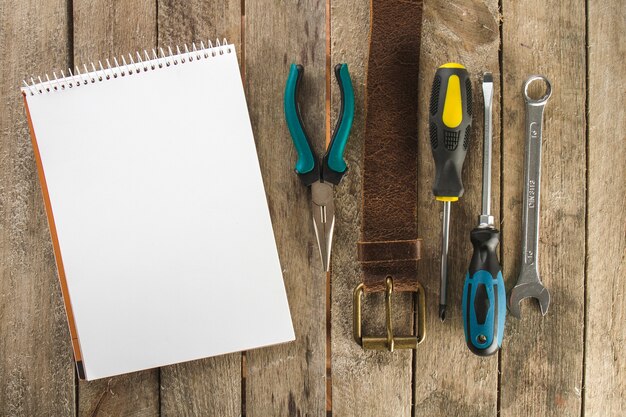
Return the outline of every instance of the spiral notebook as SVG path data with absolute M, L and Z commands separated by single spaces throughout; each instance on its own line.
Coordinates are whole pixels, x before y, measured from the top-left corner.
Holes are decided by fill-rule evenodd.
M 234 45 L 219 42 L 211 45 L 131 55 L 31 81 L 22 88 L 31 134 L 79 376 L 89 380 L 289 341 L 295 338 Z

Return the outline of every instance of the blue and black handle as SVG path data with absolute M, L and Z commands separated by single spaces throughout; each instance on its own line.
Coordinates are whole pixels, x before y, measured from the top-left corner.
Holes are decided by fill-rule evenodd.
M 500 234 L 498 230 L 492 227 L 478 227 L 471 231 L 470 236 L 474 251 L 466 277 L 463 290 L 462 309 L 466 341 L 467 345 L 472 352 L 481 356 L 489 356 L 498 351 L 502 344 L 506 311 L 506 296 L 502 273 L 496 252 L 499 241 Z
M 310 138 L 305 131 L 297 99 L 299 88 L 305 68 L 301 65 L 291 64 L 285 90 L 284 103 L 284 110 L 288 128 L 298 155 L 295 170 L 305 185 L 310 185 L 316 181 L 325 181 L 337 185 L 348 170 L 343 155 L 353 121 L 355 105 L 353 88 L 348 70 L 347 64 L 337 64 L 334 68 L 335 75 L 341 92 L 341 106 L 337 122 L 327 151 L 321 160 L 317 158 L 313 151 Z

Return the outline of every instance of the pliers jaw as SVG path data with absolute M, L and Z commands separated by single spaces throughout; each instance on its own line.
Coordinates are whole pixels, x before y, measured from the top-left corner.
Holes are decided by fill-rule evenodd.
M 313 183 L 311 187 L 312 195 L 312 205 L 313 222 L 323 267 L 327 273 L 329 270 L 335 220 L 333 196 L 333 185 L 327 182 L 320 182 L 318 181 Z

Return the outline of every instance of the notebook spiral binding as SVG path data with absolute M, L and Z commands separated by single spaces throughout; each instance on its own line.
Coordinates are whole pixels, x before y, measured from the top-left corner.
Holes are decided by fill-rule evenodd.
M 129 63 L 124 55 L 120 56 L 121 64 L 115 56 L 112 65 L 109 59 L 105 59 L 106 65 L 103 65 L 102 61 L 98 61 L 98 69 L 93 61 L 90 64 L 91 72 L 86 64 L 83 64 L 83 73 L 77 65 L 74 72 L 69 68 L 67 77 L 62 69 L 60 79 L 54 71 L 52 80 L 46 73 L 44 81 L 39 75 L 37 83 L 33 77 L 30 77 L 31 85 L 24 79 L 22 91 L 31 95 L 49 93 L 85 85 L 140 73 L 202 59 L 207 59 L 233 52 L 225 37 L 221 42 L 218 38 L 214 44 L 209 40 L 206 46 L 202 40 L 198 48 L 194 41 L 191 45 L 191 49 L 184 43 L 182 52 L 180 46 L 175 46 L 175 53 L 171 47 L 167 47 L 167 52 L 161 47 L 157 50 L 153 48 L 151 57 L 147 50 L 143 50 L 145 59 L 142 58 L 140 52 L 136 51 L 136 62 L 132 55 L 128 53 Z

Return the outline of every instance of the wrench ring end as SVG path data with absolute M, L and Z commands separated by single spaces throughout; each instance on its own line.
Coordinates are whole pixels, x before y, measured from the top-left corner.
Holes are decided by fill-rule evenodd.
M 525 81 L 523 91 L 525 99 L 528 104 L 537 105 L 545 104 L 551 96 L 552 92 L 551 84 L 547 77 L 540 75 L 532 75 Z M 545 94 L 540 99 L 534 99 L 529 96 L 528 91 L 529 86 L 535 81 L 539 81 L 538 80 L 543 82 L 545 84 L 546 90 Z

